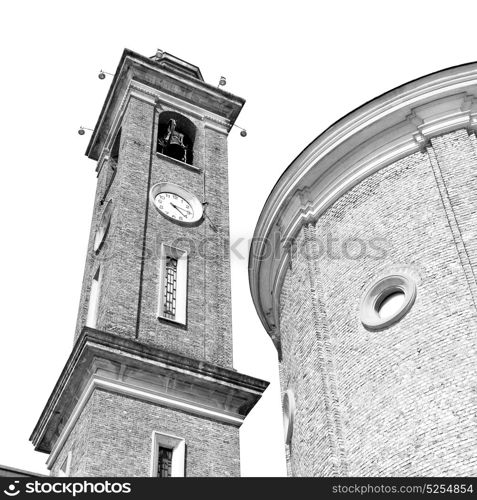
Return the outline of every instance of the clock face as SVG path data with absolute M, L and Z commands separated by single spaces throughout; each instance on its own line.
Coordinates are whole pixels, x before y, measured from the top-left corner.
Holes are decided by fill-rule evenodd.
M 169 192 L 162 192 L 156 196 L 155 201 L 157 207 L 159 211 L 171 218 L 183 222 L 194 222 L 194 210 L 188 201 L 179 195 Z
M 197 197 L 180 186 L 170 183 L 158 183 L 151 188 L 150 197 L 159 212 L 165 217 L 177 223 L 188 225 L 196 223 L 202 219 L 203 213 L 203 206 Z

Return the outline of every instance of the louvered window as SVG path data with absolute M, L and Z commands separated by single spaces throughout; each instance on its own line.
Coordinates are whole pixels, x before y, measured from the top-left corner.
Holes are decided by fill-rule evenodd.
M 176 304 L 177 282 L 177 259 L 172 257 L 167 256 L 166 259 L 165 275 L 164 296 L 164 300 L 163 304 L 164 308 L 164 316 L 171 319 L 175 319 L 176 311 Z
M 187 252 L 163 244 L 161 248 L 160 266 L 159 271 L 158 317 L 167 320 L 186 325 L 187 299 L 187 290 L 188 282 L 187 271 L 188 267 Z
M 171 477 L 172 467 L 172 460 L 173 450 L 165 447 L 159 446 L 158 455 L 157 473 L 157 477 Z

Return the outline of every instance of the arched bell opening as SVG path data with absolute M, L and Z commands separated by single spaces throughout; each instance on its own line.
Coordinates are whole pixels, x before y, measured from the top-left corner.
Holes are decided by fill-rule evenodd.
M 193 165 L 193 151 L 196 129 L 193 123 L 185 117 L 175 112 L 168 111 L 160 114 L 159 121 L 157 147 L 157 152 L 188 164 Z

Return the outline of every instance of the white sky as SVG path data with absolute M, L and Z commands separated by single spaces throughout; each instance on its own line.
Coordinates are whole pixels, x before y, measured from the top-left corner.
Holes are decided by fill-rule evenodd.
M 98 80 L 100 68 L 113 74 L 125 47 L 150 57 L 159 48 L 199 66 L 206 81 L 216 85 L 221 75 L 227 76 L 227 90 L 248 100 L 236 123 L 249 131 L 244 139 L 235 128 L 229 139 L 231 239 L 251 237 L 264 201 L 280 175 L 296 155 L 325 128 L 351 110 L 378 95 L 412 79 L 443 68 L 476 60 L 475 27 L 476 1 L 305 1 L 162 1 L 83 0 L 75 2 L 41 0 L 0 3 L 0 33 L 2 62 L 0 136 L 2 141 L 1 224 L 1 303 L 0 372 L 2 402 L 0 416 L 0 464 L 44 472 L 46 455 L 34 452 L 28 438 L 71 351 L 95 189 L 95 163 L 83 156 L 90 136 L 77 135 L 79 125 L 93 128 L 112 79 Z M 257 317 L 249 294 L 246 259 L 232 258 L 232 285 L 235 369 L 271 381 L 271 386 L 241 428 L 242 475 L 285 475 L 276 352 Z M 245 254 L 246 244 L 237 246 Z

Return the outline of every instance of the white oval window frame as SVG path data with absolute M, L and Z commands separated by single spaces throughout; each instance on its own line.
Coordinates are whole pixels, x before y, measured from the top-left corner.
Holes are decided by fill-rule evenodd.
M 417 286 L 413 277 L 407 274 L 400 273 L 400 274 L 395 273 L 379 277 L 368 287 L 363 296 L 360 303 L 360 318 L 363 325 L 370 330 L 378 330 L 386 328 L 397 322 L 404 317 L 414 304 L 417 294 Z M 404 299 L 401 307 L 388 317 L 382 318 L 379 313 L 379 308 L 385 298 L 394 293 L 400 291 L 404 293 Z
M 283 422 L 284 432 L 284 436 L 285 444 L 290 445 L 293 433 L 293 429 L 296 409 L 294 393 L 292 389 L 288 389 L 284 394 L 282 402 Z
M 196 196 L 180 186 L 169 182 L 161 182 L 161 183 L 154 184 L 150 190 L 150 200 L 154 205 L 160 214 L 169 220 L 179 224 L 188 226 L 197 224 L 203 219 L 203 206 L 199 199 Z M 161 211 L 157 202 L 156 201 L 156 197 L 163 192 L 167 192 L 175 194 L 186 200 L 191 206 L 194 212 L 194 216 L 193 220 L 187 221 L 181 221 L 171 217 Z
M 96 253 L 100 251 L 107 235 L 111 223 L 113 204 L 111 199 L 107 204 L 104 210 L 99 224 L 95 236 L 93 248 Z

